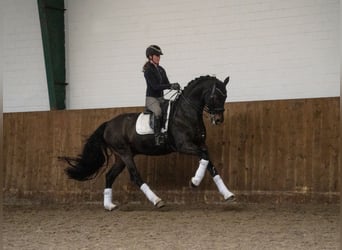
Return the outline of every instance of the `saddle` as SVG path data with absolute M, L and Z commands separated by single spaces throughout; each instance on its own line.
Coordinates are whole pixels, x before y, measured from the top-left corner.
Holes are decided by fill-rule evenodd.
M 154 134 L 154 116 L 153 112 L 147 109 L 145 109 L 138 117 L 136 123 L 136 132 L 141 135 Z M 166 133 L 168 129 L 168 124 L 170 113 L 171 107 L 173 103 L 173 101 L 170 101 L 172 100 L 161 103 L 162 115 L 162 127 L 161 131 L 162 133 Z

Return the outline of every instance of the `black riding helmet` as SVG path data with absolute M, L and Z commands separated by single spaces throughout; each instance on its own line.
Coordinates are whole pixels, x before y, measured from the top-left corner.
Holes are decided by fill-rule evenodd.
M 149 56 L 157 55 L 158 56 L 163 55 L 162 51 L 160 47 L 156 45 L 150 45 L 146 50 L 146 57 L 149 58 Z

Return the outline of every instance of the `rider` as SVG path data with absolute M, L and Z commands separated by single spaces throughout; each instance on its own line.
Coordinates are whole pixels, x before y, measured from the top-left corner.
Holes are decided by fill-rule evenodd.
M 146 102 L 145 104 L 147 109 L 153 112 L 154 116 L 154 122 L 155 144 L 158 145 L 164 143 L 164 138 L 161 132 L 162 112 L 161 107 L 161 103 L 165 100 L 163 96 L 163 90 L 168 89 L 179 90 L 181 86 L 177 83 L 170 84 L 164 68 L 159 65 L 160 57 L 163 54 L 160 47 L 156 45 L 150 45 L 146 50 L 146 56 L 148 60 L 143 67 L 144 76 L 146 80 L 147 87 L 146 92 Z

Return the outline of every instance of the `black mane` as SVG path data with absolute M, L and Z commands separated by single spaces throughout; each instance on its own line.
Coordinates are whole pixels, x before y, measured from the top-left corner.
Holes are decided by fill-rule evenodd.
M 217 78 L 213 76 L 207 75 L 205 76 L 201 76 L 194 79 L 189 82 L 185 88 L 192 86 L 202 81 L 207 80 L 211 80 L 209 79 L 216 80 L 217 80 Z
M 209 80 L 218 81 L 218 79 L 216 77 L 208 75 L 204 76 L 201 76 L 194 79 L 190 81 L 187 85 L 187 86 L 184 87 L 184 91 L 186 92 L 190 90 L 198 84 L 198 83 Z

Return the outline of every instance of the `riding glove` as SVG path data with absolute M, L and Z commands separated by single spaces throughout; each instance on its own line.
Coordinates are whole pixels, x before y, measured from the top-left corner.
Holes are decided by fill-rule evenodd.
M 180 86 L 179 83 L 172 83 L 171 85 L 171 89 L 174 90 L 180 90 Z

